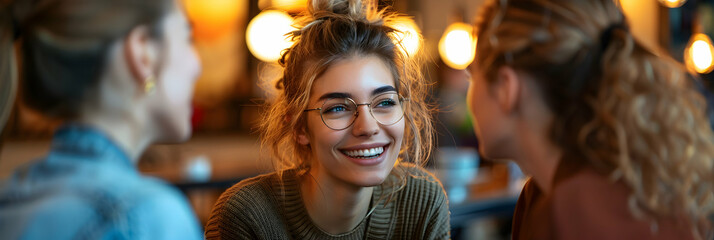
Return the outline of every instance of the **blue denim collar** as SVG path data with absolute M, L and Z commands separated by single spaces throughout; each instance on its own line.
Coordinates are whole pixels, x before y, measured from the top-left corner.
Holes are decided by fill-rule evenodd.
M 78 124 L 67 124 L 56 131 L 53 138 L 51 149 L 51 153 L 86 156 L 83 159 L 94 161 L 100 161 L 109 164 L 115 164 L 133 169 L 135 168 L 131 160 L 124 150 L 120 147 L 106 135 L 101 131 L 90 126 Z

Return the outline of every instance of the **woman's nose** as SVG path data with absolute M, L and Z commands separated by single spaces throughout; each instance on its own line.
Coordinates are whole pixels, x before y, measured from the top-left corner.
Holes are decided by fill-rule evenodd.
M 354 125 L 352 129 L 352 133 L 356 136 L 371 136 L 376 134 L 379 132 L 380 128 L 379 124 L 370 113 L 370 105 L 363 105 L 357 108 L 357 114 Z

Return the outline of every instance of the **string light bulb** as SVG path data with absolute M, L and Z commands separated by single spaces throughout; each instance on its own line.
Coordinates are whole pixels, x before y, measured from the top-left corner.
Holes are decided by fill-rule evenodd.
M 406 18 L 401 18 L 394 24 L 394 28 L 400 32 L 394 32 L 395 36 L 395 42 L 400 49 L 404 52 L 405 50 L 408 56 L 414 56 L 418 51 L 420 47 L 421 43 L 421 36 L 419 32 L 419 28 L 412 19 Z
M 475 56 L 476 40 L 473 36 L 473 27 L 468 24 L 460 22 L 456 22 L 447 27 L 445 32 L 440 40 L 438 45 L 439 53 L 443 61 L 451 68 L 460 70 L 466 68 L 474 60 Z
M 686 0 L 659 0 L 660 4 L 661 4 L 666 7 L 671 8 L 677 8 L 681 6 L 688 1 Z
M 706 74 L 711 72 L 714 68 L 714 47 L 711 40 L 707 35 L 702 33 L 699 33 L 692 36 L 687 45 L 684 56 L 685 64 L 689 70 L 702 74 Z
M 251 20 L 247 27 L 246 34 L 246 42 L 251 53 L 257 58 L 265 62 L 276 62 L 280 57 L 281 52 L 285 49 L 289 47 L 294 43 L 287 38 L 286 34 L 297 29 L 292 26 L 293 18 L 283 11 L 271 10 L 261 12 Z

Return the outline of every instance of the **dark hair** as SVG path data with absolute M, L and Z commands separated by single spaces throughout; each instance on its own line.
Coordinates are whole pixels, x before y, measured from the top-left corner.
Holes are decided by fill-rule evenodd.
M 0 133 L 1 133 L 8 119 L 12 109 L 17 89 L 16 68 L 14 58 L 13 44 L 14 38 L 13 23 L 9 8 L 0 5 Z
M 626 20 L 620 8 L 611 0 L 510 0 L 506 1 L 490 0 L 484 6 L 477 22 L 478 45 L 476 63 L 487 81 L 494 81 L 499 67 L 508 66 L 533 77 L 554 116 L 550 131 L 550 140 L 563 149 L 565 156 L 561 161 L 578 161 L 610 174 L 613 179 L 623 181 L 631 189 L 630 208 L 635 216 L 687 216 L 695 225 L 714 212 L 714 136 L 704 113 L 705 103 L 701 95 L 692 87 L 691 80 L 682 66 L 670 58 L 652 53 L 635 40 L 626 25 Z
M 107 54 L 112 43 L 125 36 L 138 25 L 148 25 L 154 37 L 160 37 L 160 20 L 174 4 L 172 0 L 45 0 L 43 1 L 17 1 L 3 9 L 13 17 L 2 20 L 11 22 L 12 28 L 3 28 L 3 34 L 18 35 L 21 42 L 21 96 L 24 103 L 28 106 L 51 117 L 64 118 L 76 117 L 78 113 L 78 106 L 87 96 L 89 91 L 95 87 L 106 63 Z M 3 49 L 13 45 L 13 41 L 2 40 Z

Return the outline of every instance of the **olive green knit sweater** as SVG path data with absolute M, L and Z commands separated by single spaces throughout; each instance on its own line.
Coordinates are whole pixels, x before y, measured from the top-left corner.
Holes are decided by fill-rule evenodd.
M 286 171 L 281 182 L 276 173 L 259 176 L 242 181 L 225 191 L 216 203 L 206 227 L 205 239 L 448 239 L 450 230 L 448 204 L 443 188 L 438 180 L 421 168 L 402 164 L 396 167 L 407 168 L 412 174 L 408 177 L 406 186 L 389 201 L 380 198 L 382 190 L 380 186 L 374 188 L 372 203 L 378 204 L 372 213 L 353 230 L 339 235 L 332 235 L 320 229 L 313 223 L 304 206 L 300 192 L 298 177 L 295 171 Z

